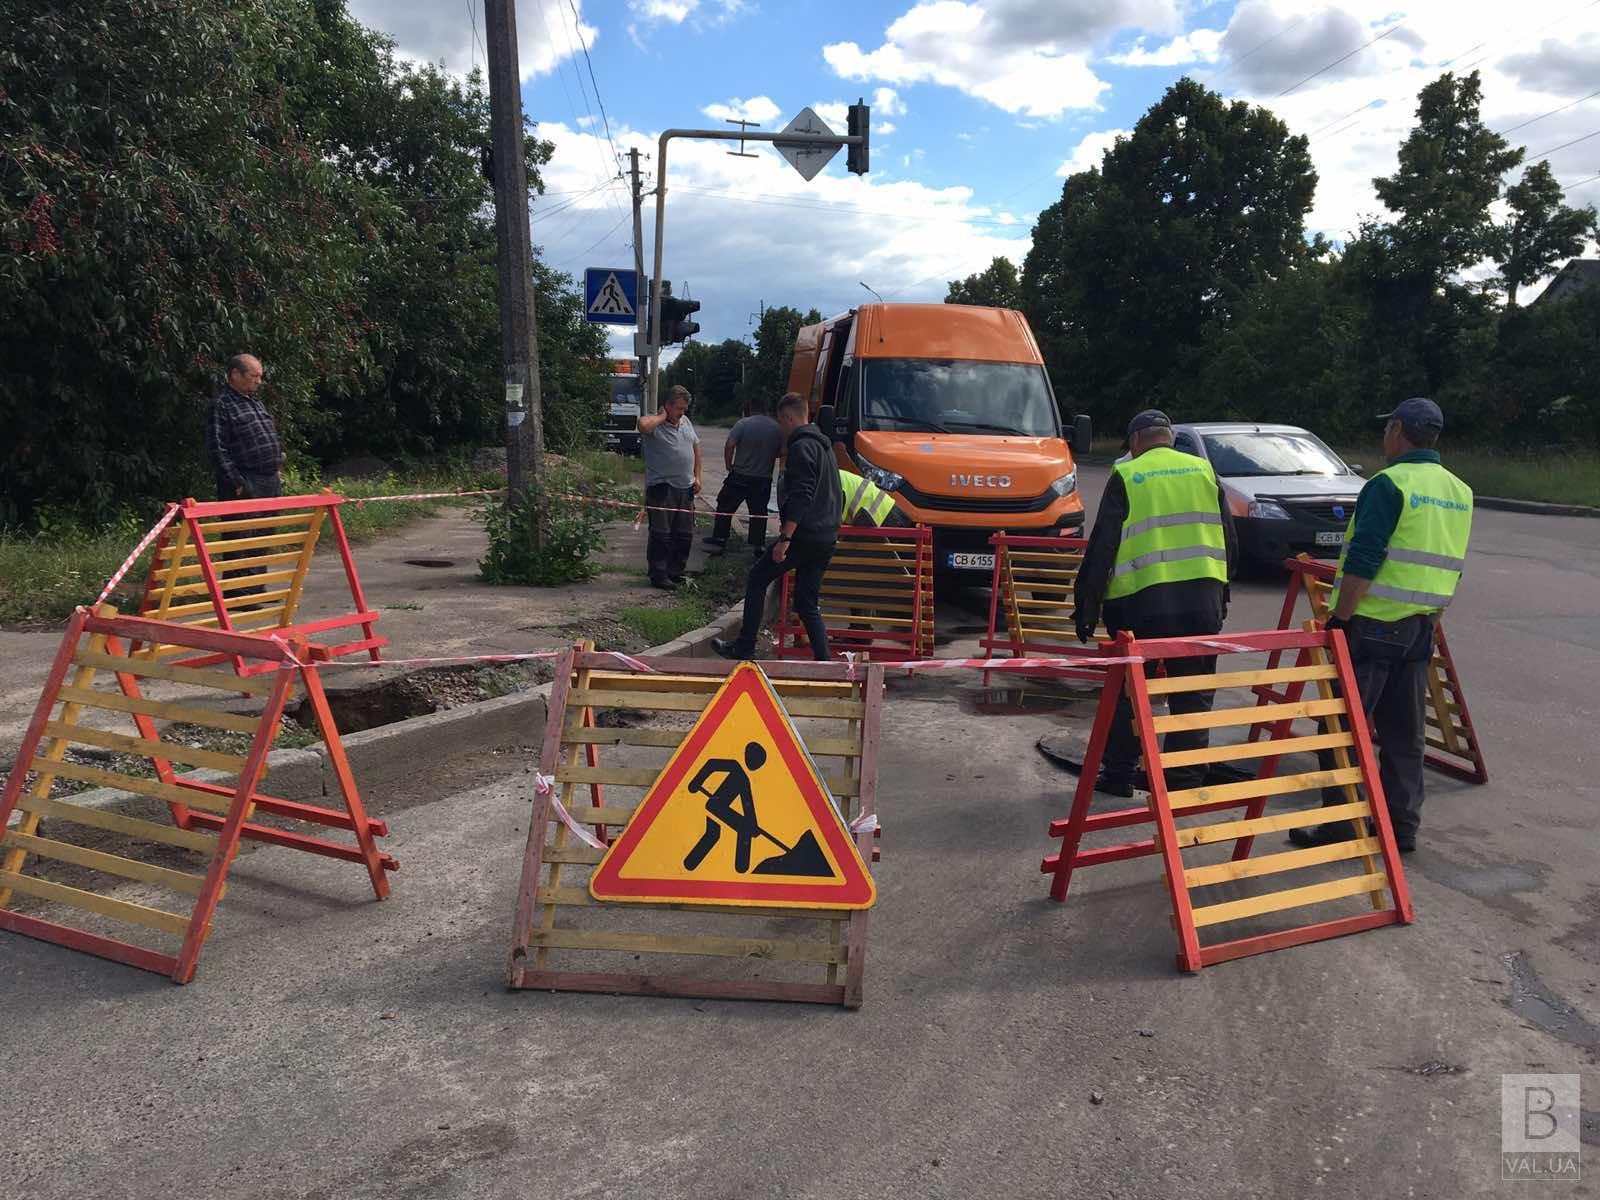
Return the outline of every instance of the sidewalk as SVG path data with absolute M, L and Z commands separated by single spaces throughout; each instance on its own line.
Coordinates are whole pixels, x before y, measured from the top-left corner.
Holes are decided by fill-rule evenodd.
M 384 658 L 515 653 L 559 649 L 581 637 L 602 633 L 614 642 L 623 635 L 616 613 L 629 606 L 671 606 L 673 597 L 648 586 L 645 567 L 646 528 L 634 528 L 632 516 L 609 525 L 606 549 L 597 557 L 602 571 L 592 580 L 556 588 L 490 586 L 480 581 L 477 564 L 486 547 L 484 532 L 469 509 L 450 509 L 439 515 L 423 518 L 388 537 L 353 547 L 368 605 L 381 614 L 376 629 L 389 639 Z M 61 635 L 61 627 L 39 631 L 0 631 L 0 775 L 8 768 L 31 716 Z M 332 547 L 320 549 L 310 573 L 300 613 L 307 620 L 349 612 L 349 592 Z M 704 429 L 704 508 L 710 509 L 723 478 L 721 429 Z M 371 682 L 417 669 L 398 667 L 329 670 L 329 687 Z M 688 571 L 698 573 L 706 563 L 701 538 L 710 521 L 698 520 Z M 151 691 L 162 699 L 213 698 L 214 694 L 177 685 Z

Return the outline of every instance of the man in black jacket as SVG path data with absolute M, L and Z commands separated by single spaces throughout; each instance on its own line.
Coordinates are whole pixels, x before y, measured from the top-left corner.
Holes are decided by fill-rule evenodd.
M 1213 635 L 1222 629 L 1229 598 L 1228 584 L 1211 577 L 1156 583 L 1108 600 L 1106 594 L 1117 565 L 1130 513 L 1130 502 L 1123 469 L 1114 468 L 1103 492 L 1096 519 L 1075 584 L 1074 624 L 1079 641 L 1090 642 L 1101 618 L 1112 636 L 1125 629 L 1139 639 Z M 1095 790 L 1115 796 L 1131 797 L 1140 750 L 1130 702 L 1124 694 L 1108 736 Z M 1154 408 L 1135 415 L 1128 428 L 1129 449 L 1134 460 L 1151 450 L 1170 450 L 1174 436 L 1169 417 Z M 1221 525 L 1227 577 L 1232 578 L 1237 561 L 1236 533 L 1225 493 L 1216 485 L 1217 518 Z M 1181 715 L 1210 711 L 1214 699 L 1211 691 L 1176 692 L 1169 696 L 1169 713 Z M 1214 674 L 1216 656 L 1197 656 L 1166 660 L 1167 671 L 1173 675 Z M 1168 732 L 1162 743 L 1167 751 L 1197 750 L 1208 745 L 1207 729 Z M 1204 782 L 1206 767 L 1169 768 L 1164 779 L 1171 790 L 1199 786 Z M 1174 517 L 1156 518 L 1169 526 Z
M 725 658 L 752 659 L 768 587 L 791 568 L 796 572 L 794 601 L 816 661 L 828 661 L 829 655 L 826 631 L 818 603 L 822 577 L 834 553 L 844 502 L 831 442 L 815 425 L 809 423 L 806 398 L 791 392 L 780 400 L 775 415 L 786 441 L 786 464 L 779 483 L 780 535 L 753 567 L 748 578 L 741 630 L 736 641 L 713 640 L 713 648 Z

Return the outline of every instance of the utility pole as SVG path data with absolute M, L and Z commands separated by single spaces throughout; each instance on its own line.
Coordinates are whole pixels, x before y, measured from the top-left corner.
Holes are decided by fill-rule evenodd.
M 497 235 L 497 263 L 505 385 L 508 506 L 531 490 L 542 495 L 543 471 L 542 411 L 532 266 L 533 262 L 514 0 L 484 0 L 491 116 L 491 136 Z
M 637 283 L 637 304 L 636 352 L 638 356 L 641 406 L 641 411 L 647 415 L 655 412 L 655 398 L 648 386 L 650 367 L 649 353 L 637 353 L 647 345 L 646 294 L 642 225 L 642 183 L 639 165 L 640 151 L 635 147 L 629 149 L 630 169 L 632 188 L 634 261 Z

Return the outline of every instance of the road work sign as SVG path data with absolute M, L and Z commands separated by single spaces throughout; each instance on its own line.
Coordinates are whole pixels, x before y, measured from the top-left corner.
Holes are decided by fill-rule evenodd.
M 744 662 L 730 674 L 649 789 L 622 834 L 611 845 L 590 879 L 590 893 L 599 900 L 864 910 L 875 902 L 875 887 L 821 777 L 776 693 L 758 666 Z
M 628 326 L 636 325 L 638 317 L 638 275 L 634 270 L 615 268 L 587 268 L 585 272 L 585 299 L 586 319 L 592 323 L 604 323 Z
M 829 136 L 833 132 L 810 107 L 806 107 L 789 122 L 774 143 L 780 153 L 807 182 L 811 181 L 837 153 L 840 147 L 836 145 L 798 144 L 781 140 L 783 134 L 795 133 L 816 136 Z

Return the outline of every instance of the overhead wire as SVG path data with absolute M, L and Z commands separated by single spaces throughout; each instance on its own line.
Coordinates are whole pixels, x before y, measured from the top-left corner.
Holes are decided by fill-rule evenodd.
M 1397 22 L 1391 27 L 1309 75 L 1277 94 L 1273 99 L 1281 99 L 1300 87 L 1346 61 L 1350 58 L 1403 28 L 1405 22 Z

